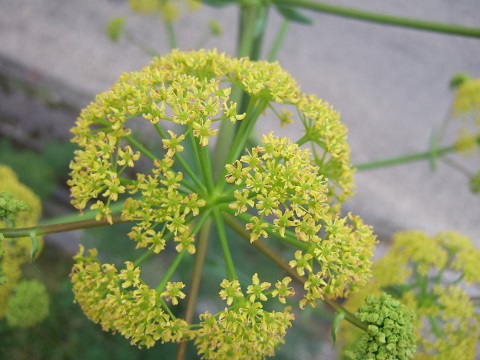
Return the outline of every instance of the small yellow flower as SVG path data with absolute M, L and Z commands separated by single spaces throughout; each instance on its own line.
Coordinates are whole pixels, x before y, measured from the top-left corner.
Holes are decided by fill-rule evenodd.
M 290 283 L 292 279 L 290 277 L 286 277 L 280 282 L 279 280 L 275 285 L 276 289 L 272 291 L 272 297 L 274 297 L 278 296 L 278 300 L 283 304 L 287 303 L 285 298 L 292 296 L 296 293 L 295 292 L 293 288 L 288 286 Z
M 290 267 L 295 268 L 296 268 L 298 274 L 301 276 L 305 275 L 305 269 L 310 272 L 312 271 L 312 268 L 309 262 L 312 258 L 313 256 L 310 254 L 303 254 L 302 250 L 297 250 L 295 253 L 295 260 L 291 260 L 289 263 Z
M 239 281 L 237 280 L 229 281 L 225 278 L 221 283 L 220 285 L 223 289 L 219 292 L 220 296 L 223 300 L 227 300 L 227 305 L 230 306 L 233 302 L 234 300 L 242 298 L 244 296 L 241 290 Z
M 247 286 L 247 294 L 251 294 L 248 297 L 249 301 L 254 302 L 257 298 L 262 301 L 266 301 L 267 299 L 266 295 L 262 292 L 269 289 L 271 285 L 271 284 L 267 282 L 262 282 L 261 284 L 257 273 L 255 273 L 252 278 L 252 285 Z
M 187 296 L 181 291 L 185 286 L 185 284 L 181 282 L 168 282 L 166 286 L 166 290 L 160 294 L 160 296 L 164 297 L 168 300 L 171 300 L 173 305 L 178 305 L 178 298 L 183 299 Z

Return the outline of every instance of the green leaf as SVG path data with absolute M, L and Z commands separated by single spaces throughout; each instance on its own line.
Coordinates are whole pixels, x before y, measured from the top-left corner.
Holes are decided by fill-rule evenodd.
M 31 254 L 31 260 L 34 261 L 37 254 L 38 254 L 39 248 L 39 243 L 37 235 L 35 231 L 31 231 L 30 235 L 32 242 L 32 246 L 30 256 Z
M 336 341 L 336 336 L 341 322 L 345 317 L 345 313 L 343 312 L 339 312 L 334 319 L 332 325 L 331 331 L 331 335 L 333 342 L 332 349 L 335 345 Z
M 276 8 L 280 14 L 288 20 L 294 22 L 300 23 L 302 24 L 309 25 L 313 24 L 313 21 L 308 17 L 294 8 L 292 7 L 279 5 L 275 5 Z
M 451 90 L 455 90 L 457 89 L 464 84 L 472 79 L 470 75 L 466 73 L 456 73 L 451 79 L 449 83 L 449 87 Z

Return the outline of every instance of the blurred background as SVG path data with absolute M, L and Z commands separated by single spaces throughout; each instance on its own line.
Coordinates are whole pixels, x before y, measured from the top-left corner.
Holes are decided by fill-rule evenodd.
M 125 37 L 114 43 L 106 35 L 106 26 L 113 17 L 123 16 L 126 20 L 126 28 L 138 40 L 160 54 L 169 53 L 167 35 L 158 16 L 133 14 L 126 0 L 21 0 L 13 1 L 0 0 L 0 162 L 13 167 L 21 180 L 42 198 L 45 218 L 67 214 L 72 211 L 65 182 L 68 176 L 68 166 L 74 147 L 69 142 L 71 128 L 81 108 L 94 99 L 95 94 L 108 89 L 122 72 L 138 70 L 150 62 L 151 57 Z M 347 125 L 354 164 L 428 150 L 432 137 L 450 117 L 453 94 L 448 85 L 453 75 L 462 71 L 474 77 L 480 77 L 480 40 L 368 23 L 304 10 L 313 25 L 291 24 L 278 58 L 279 63 L 294 76 L 305 93 L 314 93 L 333 105 Z M 6 325 L 0 325 L 0 359 L 170 359 L 172 348 L 167 346 L 139 352 L 120 337 L 101 332 L 100 327 L 89 322 L 74 303 L 66 276 L 70 270 L 70 258 L 80 242 L 93 246 L 104 246 L 111 256 L 118 259 L 133 248 L 119 226 L 115 233 L 102 229 L 46 237 L 46 253 L 39 261 L 40 274 L 34 269 L 27 269 L 47 282 L 54 293 L 51 304 L 56 310 L 44 326 L 29 330 L 12 332 Z M 383 245 L 387 244 L 392 233 L 399 230 L 416 229 L 432 234 L 446 230 L 454 230 L 469 236 L 480 247 L 480 198 L 470 192 L 467 177 L 440 160 L 434 172 L 427 160 L 416 163 L 356 173 L 356 194 L 343 208 L 357 214 L 374 227 Z M 174 25 L 180 49 L 215 48 L 234 56 L 238 21 L 238 7 L 234 5 L 218 8 L 203 5 L 197 11 L 183 13 Z M 425 0 L 421 2 L 366 0 L 336 0 L 335 4 L 387 14 L 480 28 L 480 3 L 475 0 Z M 316 311 L 297 315 L 310 320 L 287 339 L 288 347 L 278 358 L 315 359 L 334 358 L 329 338 L 328 312 Z M 275 123 L 261 122 L 258 127 L 259 135 L 273 130 L 279 135 L 301 134 L 300 123 L 282 129 Z M 265 41 L 267 49 L 282 21 L 280 14 L 271 11 Z M 209 30 L 210 20 L 216 20 L 222 28 L 221 36 L 212 36 Z M 445 136 L 445 145 L 457 135 L 454 125 Z M 479 162 L 477 158 L 468 160 L 468 166 L 478 172 Z M 45 341 L 45 328 L 51 340 Z M 105 238 L 115 238 L 115 245 Z

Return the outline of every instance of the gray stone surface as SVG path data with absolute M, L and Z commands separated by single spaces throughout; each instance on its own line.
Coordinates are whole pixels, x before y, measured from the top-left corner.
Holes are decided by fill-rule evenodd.
M 411 152 L 426 151 L 433 129 L 438 129 L 449 114 L 452 95 L 447 86 L 452 75 L 461 71 L 480 77 L 480 40 L 382 26 L 320 14 L 308 13 L 314 21 L 314 26 L 292 25 L 279 58 L 280 63 L 297 79 L 304 91 L 318 94 L 341 112 L 343 121 L 347 123 L 354 164 Z M 151 60 L 141 50 L 123 40 L 113 44 L 105 37 L 105 26 L 113 16 L 126 15 L 129 29 L 160 53 L 168 52 L 166 37 L 160 22 L 154 17 L 142 17 L 130 14 L 126 1 L 114 0 L 0 0 L 0 74 L 39 89 L 33 106 L 28 98 L 18 94 L 4 95 L 0 107 L 3 120 L 2 131 L 21 138 L 25 132 L 56 137 L 68 137 L 68 129 L 74 125 L 75 111 L 90 102 L 95 94 L 108 88 L 122 72 L 140 69 Z M 469 235 L 480 248 L 480 198 L 469 193 L 466 177 L 441 162 L 433 174 L 425 162 L 357 173 L 357 194 L 346 207 L 372 224 L 384 240 L 396 230 L 419 229 L 432 233 L 453 229 Z M 335 3 L 392 14 L 480 27 L 480 3 L 476 0 L 424 0 L 420 2 L 371 0 L 358 1 L 344 0 Z M 207 21 L 214 18 L 223 24 L 224 36 L 207 42 L 206 47 L 214 47 L 233 55 L 237 21 L 235 8 L 214 9 L 205 7 L 201 11 L 182 18 L 176 25 L 181 50 L 195 48 L 205 38 Z M 301 133 L 299 128 L 281 129 L 266 122 L 259 125 L 259 131 L 268 132 L 274 128 L 280 134 Z M 281 19 L 272 12 L 272 26 L 267 34 L 268 43 Z M 54 107 L 44 110 L 41 105 L 45 97 Z M 478 170 L 480 161 L 476 157 L 468 164 Z

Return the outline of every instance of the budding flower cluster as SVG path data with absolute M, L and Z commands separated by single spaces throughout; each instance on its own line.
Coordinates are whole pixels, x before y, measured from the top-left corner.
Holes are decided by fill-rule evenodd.
M 365 304 L 358 309 L 357 314 L 360 320 L 368 323 L 368 329 L 362 336 L 354 351 L 346 351 L 346 357 L 353 360 L 396 359 L 403 360 L 412 359 L 416 350 L 415 339 L 414 314 L 410 312 L 398 301 L 394 299 L 389 295 L 382 293 L 379 299 L 373 295 L 368 295 L 365 300 Z

